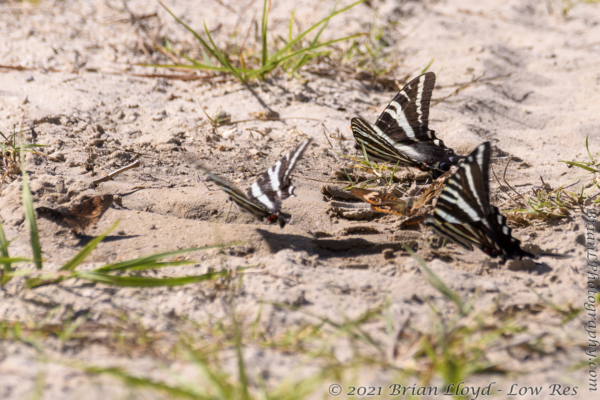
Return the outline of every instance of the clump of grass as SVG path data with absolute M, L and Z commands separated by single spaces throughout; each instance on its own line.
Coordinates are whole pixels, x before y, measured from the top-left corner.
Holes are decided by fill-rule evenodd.
M 507 212 L 523 213 L 529 218 L 543 219 L 550 218 L 561 218 L 566 217 L 570 214 L 571 210 L 581 210 L 584 205 L 600 202 L 600 198 L 597 199 L 599 193 L 594 193 L 595 189 L 600 189 L 600 185 L 594 175 L 600 171 L 597 167 L 600 166 L 600 153 L 593 156 L 589 149 L 589 143 L 587 135 L 585 144 L 588 161 L 571 161 L 559 160 L 559 162 L 563 162 L 570 166 L 579 168 L 591 175 L 591 182 L 584 182 L 581 186 L 581 190 L 574 192 L 565 190 L 579 182 L 579 180 L 573 184 L 567 186 L 563 185 L 557 188 L 553 189 L 542 180 L 542 186 L 532 188 L 533 196 L 522 196 L 506 183 L 521 198 L 512 200 L 520 206 Z M 586 192 L 586 186 L 592 188 Z
M 559 162 L 563 162 L 571 166 L 577 167 L 594 175 L 600 171 L 598 168 L 600 165 L 600 152 L 593 157 L 589 149 L 589 138 L 587 134 L 585 143 L 586 151 L 589 161 L 571 161 L 559 160 Z
M 590 153 L 588 138 L 586 137 L 585 145 L 589 161 L 572 161 L 558 160 L 567 164 L 571 167 L 576 167 L 592 174 L 591 182 L 584 182 L 581 186 L 581 190 L 575 192 L 566 190 L 577 184 L 579 180 L 569 185 L 562 185 L 554 189 L 541 178 L 541 186 L 532 188 L 530 195 L 517 192 L 506 180 L 506 174 L 510 161 L 506 165 L 503 178 L 505 185 L 518 197 L 514 197 L 507 193 L 517 208 L 507 210 L 507 217 L 516 222 L 526 222 L 521 216 L 530 219 L 547 219 L 568 217 L 572 210 L 581 210 L 584 205 L 600 202 L 600 199 L 595 199 L 600 193 L 593 193 L 596 189 L 600 189 L 599 185 L 594 176 L 595 172 L 600 172 L 597 168 L 600 164 L 600 152 L 595 157 Z M 502 186 L 497 176 L 495 176 L 498 183 Z M 586 186 L 592 189 L 586 192 Z
M 0 142 L 0 172 L 1 176 L 0 181 L 0 189 L 9 175 L 10 176 L 15 176 L 21 174 L 21 163 L 23 151 L 42 156 L 47 157 L 47 156 L 31 149 L 39 148 L 48 146 L 33 143 L 29 144 L 17 144 L 17 132 L 13 132 L 13 134 L 8 136 L 0 131 L 3 142 Z
M 540 187 L 532 189 L 533 196 L 521 196 L 517 203 L 520 207 L 509 210 L 506 212 L 524 214 L 526 218 L 531 219 L 563 218 L 569 216 L 571 210 L 576 207 L 580 207 L 583 202 L 584 197 L 584 187 L 579 194 L 567 191 L 562 186 L 553 190 L 547 183 Z
M 159 2 L 172 17 L 198 40 L 201 46 L 203 56 L 203 60 L 197 60 L 185 54 L 177 54 L 168 40 L 167 45 L 160 48 L 164 52 L 186 60 L 191 64 L 162 64 L 144 65 L 149 67 L 194 70 L 216 71 L 228 73 L 243 83 L 253 79 L 264 80 L 269 73 L 279 68 L 290 73 L 294 73 L 313 59 L 325 55 L 321 50 L 336 43 L 349 40 L 363 35 L 363 33 L 356 34 L 323 42 L 318 40 L 332 18 L 344 12 L 365 1 L 360 0 L 336 11 L 337 6 L 325 17 L 297 35 L 293 37 L 292 29 L 294 22 L 294 12 L 290 19 L 287 39 L 281 38 L 270 47 L 268 43 L 268 27 L 269 1 L 265 0 L 263 4 L 263 10 L 261 22 L 261 51 L 245 52 L 241 49 L 238 53 L 219 48 L 215 43 L 205 23 L 204 26 L 205 38 L 185 23 L 166 7 L 163 3 Z M 306 43 L 308 35 L 316 30 L 311 40 Z

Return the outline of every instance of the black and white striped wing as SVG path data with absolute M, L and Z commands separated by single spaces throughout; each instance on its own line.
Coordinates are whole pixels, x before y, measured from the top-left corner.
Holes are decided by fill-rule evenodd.
M 270 212 L 275 213 L 279 211 L 281 207 L 281 202 L 294 194 L 293 192 L 295 188 L 292 184 L 291 179 L 291 174 L 297 163 L 302 157 L 312 139 L 307 139 L 292 151 L 288 153 L 262 174 L 257 179 L 248 190 L 248 196 L 264 205 Z
M 225 191 L 241 210 L 252 214 L 259 219 L 270 216 L 272 213 L 263 204 L 248 196 L 234 185 L 221 177 L 215 174 L 207 168 L 202 165 L 199 161 L 191 156 L 187 156 L 186 158 L 189 163 L 204 174 L 224 191 Z
M 433 217 L 428 218 L 427 223 L 433 227 L 436 231 L 472 251 L 474 245 L 490 256 L 495 257 L 499 256 L 504 260 L 523 256 L 532 257 L 534 256 L 520 248 L 520 241 L 512 237 L 511 230 L 507 225 L 505 217 L 501 215 L 497 207 L 489 205 L 489 166 L 491 150 L 490 143 L 486 142 L 479 146 L 458 166 L 458 170 L 448 180 L 446 185 L 439 197 L 435 208 Z
M 429 107 L 435 82 L 435 73 L 428 72 L 412 80 L 398 93 L 385 109 L 372 128 L 365 120 L 357 118 L 352 119 L 352 127 L 355 138 L 359 144 L 359 149 L 363 144 L 371 156 L 393 162 L 398 162 L 402 165 L 413 166 L 424 170 L 435 169 L 446 171 L 463 158 L 455 154 L 453 150 L 446 147 L 442 141 L 436 137 L 435 132 L 428 128 Z
M 497 249 L 502 253 L 501 255 L 503 259 L 507 259 L 527 257 L 534 258 L 534 255 L 521 249 L 521 242 L 512 236 L 512 230 L 507 224 L 507 219 L 502 215 L 497 207 L 491 205 L 491 211 L 489 217 L 490 224 L 493 224 L 493 231 L 497 233 L 496 238 Z M 563 255 L 553 254 L 544 254 L 550 256 L 558 256 L 559 258 Z
M 356 148 L 360 151 L 364 145 L 365 150 L 371 159 L 377 161 L 389 161 L 404 166 L 411 166 L 419 168 L 425 167 L 418 163 L 400 151 L 387 139 L 379 133 L 367 122 L 360 118 L 353 118 L 351 121 L 351 128 L 357 144 Z
M 450 223 L 457 224 L 471 223 L 484 220 L 490 212 L 489 199 L 489 177 L 490 143 L 486 142 L 476 148 L 459 167 L 455 173 L 447 180 L 446 186 L 442 191 L 435 207 L 434 216 Z

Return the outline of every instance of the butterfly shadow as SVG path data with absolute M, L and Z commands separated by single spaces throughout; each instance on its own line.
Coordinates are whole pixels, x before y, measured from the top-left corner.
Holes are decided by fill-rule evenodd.
M 285 249 L 292 249 L 296 251 L 305 251 L 310 255 L 318 255 L 324 259 L 331 258 L 339 258 L 361 256 L 375 254 L 379 254 L 386 249 L 401 250 L 404 248 L 402 243 L 380 243 L 356 237 L 346 238 L 336 238 L 314 239 L 306 236 L 290 234 L 276 233 L 261 229 L 256 229 L 268 246 L 273 254 Z
M 141 236 L 142 235 L 110 235 L 105 237 L 102 241 L 103 243 L 112 242 L 116 242 L 122 240 L 129 239 Z M 98 236 L 87 235 L 85 234 L 77 234 L 76 237 L 78 239 L 77 246 L 85 246 L 90 242 Z
M 499 261 L 495 259 L 488 259 L 486 262 L 487 267 L 491 269 L 503 269 L 507 268 L 515 272 L 522 272 L 539 275 L 543 275 L 551 272 L 555 269 L 548 264 L 531 258 L 524 258 L 520 259 L 507 260 L 506 262 Z
M 536 275 L 541 275 L 549 273 L 553 271 L 554 269 L 549 265 L 545 262 L 534 261 L 535 263 L 535 269 L 532 271 L 538 274 Z

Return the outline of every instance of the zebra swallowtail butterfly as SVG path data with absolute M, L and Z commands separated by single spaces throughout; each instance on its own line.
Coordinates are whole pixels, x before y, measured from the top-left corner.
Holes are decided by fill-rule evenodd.
M 199 170 L 228 194 L 241 211 L 250 213 L 260 220 L 266 217 L 269 222 L 277 221 L 282 229 L 291 219 L 291 215 L 281 212 L 282 201 L 293 195 L 294 188 L 291 181 L 291 174 L 297 163 L 302 157 L 312 139 L 306 139 L 298 147 L 284 156 L 259 177 L 245 193 L 229 182 L 212 172 L 190 156 L 186 157 L 189 163 Z
M 97 222 L 103 214 L 112 204 L 114 195 L 102 195 L 87 199 L 69 208 L 63 207 L 55 209 L 44 207 L 35 208 L 38 216 L 54 222 L 73 231 L 78 234 L 83 234 L 89 227 Z
M 501 257 L 503 262 L 509 259 L 526 257 L 537 258 L 532 254 L 520 248 L 520 241 L 511 236 L 511 229 L 507 226 L 505 217 L 501 215 L 498 208 L 489 204 L 489 166 L 491 149 L 488 141 L 477 147 L 458 167 L 457 171 L 449 178 L 439 197 L 432 217 L 428 217 L 426 224 L 430 225 L 439 233 L 467 249 L 472 250 L 474 245 L 492 258 Z M 542 254 L 551 256 L 562 257 L 557 254 Z
M 352 118 L 351 123 L 352 130 L 357 143 L 356 148 L 362 150 L 363 145 L 369 157 L 377 160 L 386 161 L 403 166 L 412 166 L 424 171 L 436 170 L 444 172 L 449 171 L 451 166 L 456 164 L 464 158 L 458 155 L 435 136 L 435 132 L 428 129 L 428 121 L 430 101 L 435 83 L 435 73 L 427 72 L 411 81 L 397 94 L 377 120 L 374 126 L 359 118 Z M 435 177 L 441 175 L 436 171 Z

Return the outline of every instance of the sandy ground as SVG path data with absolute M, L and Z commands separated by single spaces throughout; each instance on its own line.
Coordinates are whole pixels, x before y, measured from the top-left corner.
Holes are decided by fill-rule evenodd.
M 478 251 L 469 252 L 452 245 L 433 251 L 429 246 L 432 234 L 425 229 L 406 233 L 398 228 L 399 217 L 377 214 L 358 221 L 341 216 L 330 203 L 344 201 L 324 193 L 323 185 L 344 186 L 334 173 L 350 163 L 338 154 L 354 154 L 352 141 L 325 140 L 329 133 L 351 139 L 350 118 L 360 115 L 373 123 L 395 92 L 314 63 L 294 78 L 279 73 L 249 90 L 227 77 L 190 81 L 140 77 L 133 74 L 169 73 L 135 65 L 149 62 L 135 32 L 160 32 L 185 51 L 198 51 L 193 39 L 155 2 L 127 1 L 128 10 L 139 16 L 157 14 L 134 24 L 120 1 L 84 1 L 0 2 L 0 130 L 9 134 L 14 127 L 35 125 L 36 139 L 26 133 L 25 139 L 50 146 L 43 152 L 64 162 L 28 155 L 26 166 L 36 204 L 53 207 L 95 194 L 116 194 L 117 201 L 88 235 L 96 236 L 120 219 L 118 231 L 101 244 L 81 268 L 174 249 L 240 241 L 248 242 L 220 254 L 214 250 L 194 256 L 201 264 L 162 271 L 158 276 L 204 273 L 213 268 L 261 265 L 245 275 L 236 293 L 237 312 L 249 325 L 260 311 L 260 327 L 273 336 L 319 317 L 335 320 L 352 319 L 383 304 L 389 304 L 396 330 L 409 319 L 415 333 L 432 330 L 430 302 L 445 312 L 453 307 L 426 282 L 415 261 L 402 250 L 403 243 L 411 242 L 439 276 L 465 300 L 474 299 L 475 308 L 527 316 L 527 335 L 545 350 L 518 357 L 508 347 L 487 353 L 488 360 L 499 364 L 507 374 L 469 377 L 470 382 L 547 386 L 553 383 L 580 387 L 576 398 L 588 399 L 587 369 L 569 369 L 586 358 L 585 313 L 566 323 L 543 302 L 582 308 L 587 280 L 582 218 L 576 209 L 566 218 L 512 226 L 526 248 L 569 253 L 573 259 L 499 264 Z M 541 184 L 540 176 L 553 187 L 572 182 L 583 174 L 558 160 L 586 160 L 585 138 L 588 134 L 592 153 L 600 148 L 600 7 L 581 3 L 562 16 L 562 2 L 516 0 L 413 2 L 374 0 L 332 20 L 323 39 L 368 30 L 374 20 L 383 30 L 388 52 L 398 63 L 392 75 L 401 84 L 414 77 L 434 58 L 431 71 L 440 72 L 433 98 L 442 99 L 478 76 L 485 78 L 432 107 L 429 124 L 448 145 L 464 155 L 484 140 L 493 143 L 493 167 L 498 174 L 513 157 L 505 179 L 522 194 Z M 57 305 L 62 307 L 45 322 L 59 324 L 75 315 L 89 314 L 89 321 L 101 326 L 124 314 L 148 331 L 164 335 L 167 349 L 179 329 L 173 321 L 182 317 L 202 323 L 228 317 L 227 293 L 212 282 L 169 289 L 125 289 L 74 282 L 25 291 L 17 278 L 0 291 L 0 320 L 27 323 L 43 320 Z M 91 399 L 125 395 L 119 388 L 63 364 L 68 360 L 103 366 L 122 366 L 143 375 L 165 378 L 162 362 L 185 375 L 194 373 L 189 365 L 154 354 L 111 345 L 108 337 L 84 345 L 51 337 L 42 338 L 43 354 L 25 343 L 7 339 L 0 342 L 0 399 L 27 399 L 42 373 L 44 399 Z M 264 169 L 308 136 L 314 141 L 295 171 L 296 196 L 283 204 L 294 220 L 283 229 L 239 214 L 222 192 L 184 163 L 182 152 L 193 152 L 213 169 L 245 190 Z M 238 16 L 218 2 L 177 0 L 167 4 L 195 28 L 205 21 L 221 44 L 235 28 L 244 34 L 255 11 L 260 15 L 260 1 Z M 0 191 L 0 216 L 14 256 L 31 254 L 21 203 L 22 178 L 9 176 Z M 57 269 L 87 242 L 42 219 L 39 224 L 46 269 Z M 294 354 L 247 347 L 246 360 L 273 384 L 287 376 L 300 361 Z M 303 27 L 325 15 L 334 1 L 311 1 L 296 7 L 296 17 Z M 396 373 L 389 369 L 364 366 L 357 381 L 362 385 L 389 385 Z M 270 20 L 274 32 L 285 35 L 292 2 L 273 1 Z M 491 181 L 491 200 L 504 211 L 513 208 L 506 189 Z M 138 159 L 142 165 L 94 188 L 91 181 Z M 252 120 L 214 129 L 206 115 L 214 116 L 219 109 L 232 115 L 232 120 Z M 386 342 L 385 321 L 376 319 L 365 327 L 377 341 Z M 333 351 L 342 363 L 354 354 L 342 342 Z M 255 116 L 272 109 L 282 119 L 264 122 Z M 247 1 L 227 1 L 232 10 L 246 9 Z M 271 306 L 269 301 L 300 307 L 297 311 Z M 328 398 L 325 386 L 315 398 Z

